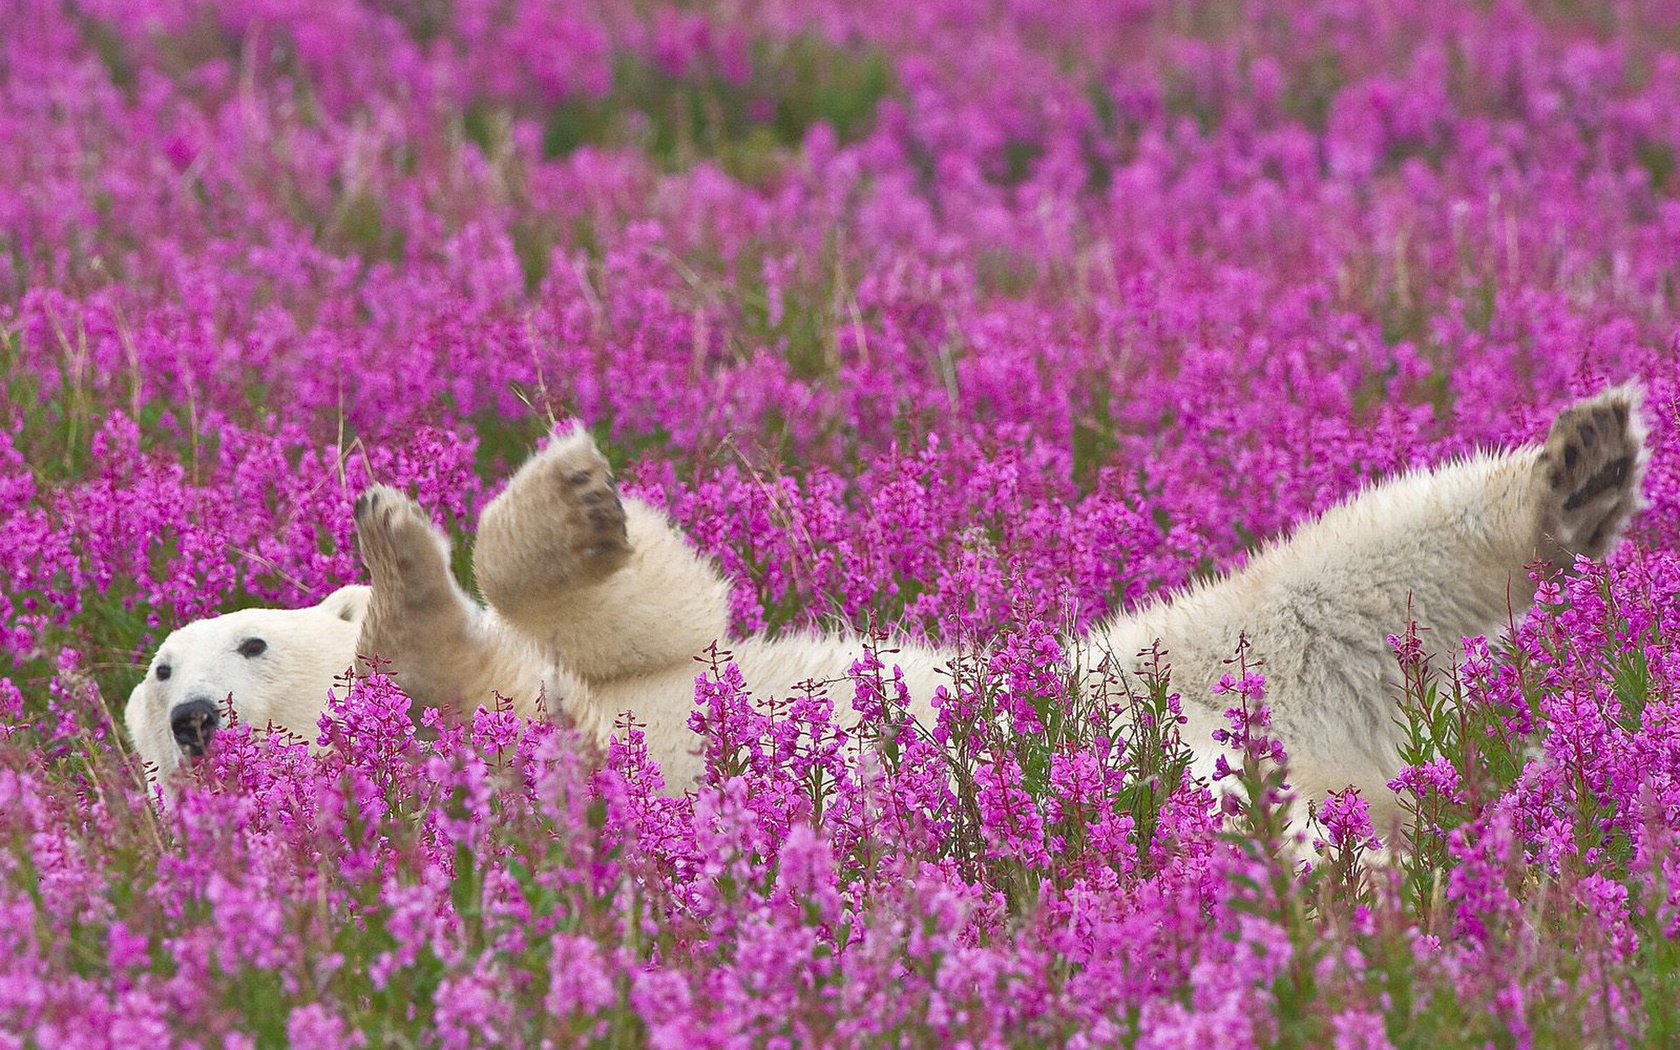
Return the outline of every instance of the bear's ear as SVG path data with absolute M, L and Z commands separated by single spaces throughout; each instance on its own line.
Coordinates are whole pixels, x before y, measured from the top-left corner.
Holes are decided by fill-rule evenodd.
M 366 617 L 371 599 L 371 587 L 364 585 L 347 585 L 331 593 L 317 606 L 347 623 L 358 624 Z

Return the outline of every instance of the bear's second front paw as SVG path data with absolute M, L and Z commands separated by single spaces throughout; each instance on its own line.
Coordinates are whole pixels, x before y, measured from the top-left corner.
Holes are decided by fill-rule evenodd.
M 481 517 L 475 552 L 475 570 L 482 590 L 492 603 L 517 602 L 526 591 L 552 602 L 562 588 L 599 582 L 626 566 L 631 554 L 626 515 L 608 464 L 582 427 L 554 441 L 520 468 L 503 493 L 494 500 Z
M 531 495 L 542 501 L 545 488 L 557 515 L 568 519 L 559 540 L 578 564 L 579 575 L 598 579 L 618 569 L 630 552 L 626 513 L 607 462 L 584 431 L 580 428 L 571 435 L 556 442 L 531 462 Z

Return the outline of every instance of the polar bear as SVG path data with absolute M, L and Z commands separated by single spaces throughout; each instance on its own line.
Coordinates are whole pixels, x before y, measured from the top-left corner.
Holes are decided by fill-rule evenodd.
M 686 720 L 693 701 L 697 654 L 721 642 L 759 695 L 788 695 L 803 681 L 838 678 L 866 644 L 845 634 L 729 639 L 727 583 L 658 510 L 618 494 L 605 459 L 580 428 L 529 459 L 481 515 L 473 556 L 474 577 L 488 605 L 473 601 L 452 578 L 447 540 L 415 502 L 394 489 L 375 485 L 355 503 L 358 541 L 373 585 L 363 612 L 352 607 L 365 596 L 338 592 L 314 610 L 241 612 L 186 626 L 167 638 L 129 705 L 129 728 L 143 757 L 167 771 L 182 750 L 199 750 L 214 720 L 199 703 L 229 696 L 241 718 L 294 726 L 318 713 L 331 678 L 349 665 L 343 630 L 323 621 L 360 622 L 355 652 L 388 658 L 397 681 L 417 704 L 463 713 L 503 695 L 525 713 L 556 712 L 601 743 L 625 710 L 645 724 L 647 746 L 675 789 L 691 784 L 704 767 Z M 1399 771 L 1392 679 L 1396 673 L 1385 639 L 1415 617 L 1442 651 L 1468 636 L 1496 632 L 1533 602 L 1530 565 L 1605 555 L 1638 505 L 1646 454 L 1638 388 L 1621 386 L 1572 405 L 1555 418 L 1545 444 L 1491 452 L 1377 483 L 1251 557 L 1241 570 L 1110 619 L 1068 646 L 1073 667 L 1094 667 L 1105 653 L 1128 659 L 1160 642 L 1189 722 L 1182 729 L 1201 775 L 1210 774 L 1222 752 L 1212 738 L 1226 704 L 1211 692 L 1243 635 L 1264 665 L 1273 730 L 1290 752 L 1292 782 L 1306 798 L 1354 786 L 1371 802 L 1380 827 L 1399 815 L 1386 783 Z M 896 643 L 892 661 L 902 669 L 917 719 L 931 722 L 933 697 L 954 654 L 929 646 Z M 252 666 L 265 659 L 284 665 L 284 672 L 261 673 Z M 291 644 L 322 631 L 317 650 Z
M 132 691 L 123 714 L 130 739 L 155 776 L 165 777 L 178 766 L 182 757 L 201 755 L 221 723 L 223 703 L 230 697 L 240 720 L 259 726 L 271 725 L 313 741 L 335 676 L 343 676 L 355 663 L 358 640 L 371 598 L 371 587 L 350 584 L 334 591 L 318 604 L 302 609 L 247 609 L 193 622 L 172 632 L 158 648 L 144 679 Z

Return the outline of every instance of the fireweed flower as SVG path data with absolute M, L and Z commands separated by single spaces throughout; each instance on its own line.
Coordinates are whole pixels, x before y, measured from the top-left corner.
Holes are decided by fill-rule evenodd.
M 1336 1015 L 1331 1021 L 1334 1037 L 1332 1045 L 1335 1050 L 1392 1050 L 1394 1045 L 1388 1036 L 1381 1015 L 1371 1011 L 1359 1010 L 1347 1010 Z
M 1421 798 L 1426 797 L 1428 792 L 1434 792 L 1452 802 L 1461 804 L 1465 801 L 1459 790 L 1459 779 L 1457 771 L 1447 759 L 1439 758 L 1419 766 L 1408 767 L 1387 786 L 1396 792 L 1411 791 Z
M 368 1045 L 363 1033 L 348 1031 L 344 1020 L 323 1004 L 316 1003 L 299 1007 L 291 1012 L 286 1023 L 286 1038 L 293 1045 L 307 1045 L 340 1050 L 351 1050 Z
M 1370 816 L 1367 802 L 1354 791 L 1331 793 L 1315 807 L 1315 819 L 1324 832 L 1324 838 L 1313 843 L 1316 848 L 1337 850 L 1374 849 L 1380 847 Z
M 993 761 L 981 763 L 975 770 L 976 800 L 989 855 L 1014 857 L 1035 865 L 1048 865 L 1051 858 L 1045 847 L 1043 822 L 1036 799 L 1020 786 L 1021 772 L 1018 766 L 1006 756 L 1000 756 Z

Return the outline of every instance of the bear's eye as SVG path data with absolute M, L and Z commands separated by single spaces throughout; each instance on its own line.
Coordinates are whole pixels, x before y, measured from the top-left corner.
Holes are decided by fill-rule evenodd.
M 170 678 L 173 670 L 169 664 L 165 663 L 157 666 L 155 673 L 158 680 L 162 681 Z
M 246 638 L 239 646 L 237 651 L 242 657 L 253 658 L 261 655 L 266 651 L 267 645 L 262 638 Z

